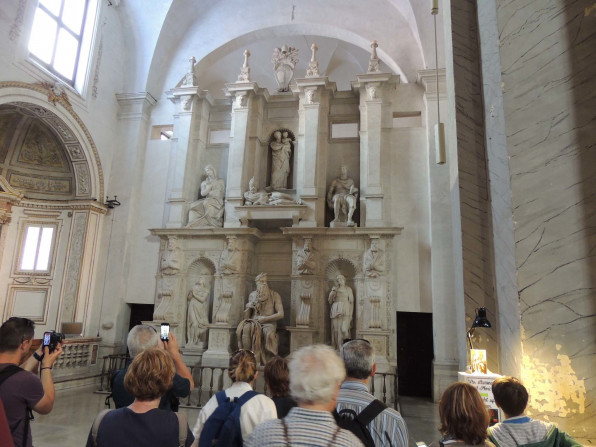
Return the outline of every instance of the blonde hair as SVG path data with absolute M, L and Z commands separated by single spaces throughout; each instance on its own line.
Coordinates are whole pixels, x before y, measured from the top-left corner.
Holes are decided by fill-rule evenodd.
M 137 400 L 146 401 L 157 399 L 167 392 L 166 391 L 172 387 L 175 370 L 173 362 L 170 356 L 165 352 L 157 348 L 151 348 L 142 352 L 135 357 L 126 374 L 124 380 L 124 385 L 127 391 L 133 395 Z
M 253 381 L 257 372 L 257 364 L 255 356 L 251 351 L 242 349 L 235 352 L 230 359 L 228 371 L 230 379 L 234 382 L 240 381 L 249 383 Z
M 467 383 L 458 382 L 450 385 L 444 392 L 439 403 L 439 412 L 441 424 L 439 430 L 444 436 L 449 435 L 470 445 L 477 445 L 481 444 L 486 440 L 487 434 L 487 429 L 490 418 L 486 407 L 479 393 L 475 387 Z

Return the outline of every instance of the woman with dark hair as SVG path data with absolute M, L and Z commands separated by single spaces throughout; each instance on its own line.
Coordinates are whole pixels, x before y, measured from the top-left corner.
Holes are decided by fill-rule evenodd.
M 253 386 L 258 375 L 256 358 L 254 353 L 248 350 L 240 349 L 233 354 L 229 362 L 228 375 L 232 382 L 231 386 L 225 390 L 225 397 L 231 400 L 242 397 L 245 393 L 253 391 Z M 266 420 L 277 418 L 276 407 L 272 400 L 263 394 L 256 394 L 241 406 L 240 417 L 240 426 L 243 439 L 247 439 L 257 425 Z M 214 412 L 219 404 L 216 393 L 203 407 L 200 412 L 193 431 L 196 440 L 193 447 L 198 445 L 202 431 L 208 419 Z
M 169 354 L 159 348 L 152 348 L 144 351 L 136 356 L 129 367 L 124 379 L 124 385 L 127 391 L 136 398 L 131 405 L 110 411 L 100 413 L 96 419 L 87 439 L 87 447 L 125 447 L 129 446 L 166 447 L 178 447 L 184 436 L 184 429 L 186 433 L 185 446 L 189 447 L 194 439 L 186 421 L 185 414 L 177 414 L 169 410 L 162 410 L 158 408 L 162 396 L 172 387 L 175 371 L 174 364 Z
M 477 389 L 468 383 L 458 382 L 449 386 L 444 392 L 439 403 L 439 412 L 441 424 L 439 429 L 442 435 L 441 441 L 432 443 L 430 447 L 435 447 L 451 445 L 456 446 L 473 446 L 494 447 L 494 444 L 487 440 L 487 430 L 489 423 L 489 415 L 486 407 Z
M 289 371 L 287 361 L 283 358 L 279 356 L 275 356 L 267 362 L 264 368 L 264 374 L 265 382 L 277 410 L 277 416 L 280 420 L 286 416 L 291 408 L 297 406 L 297 402 L 289 396 Z

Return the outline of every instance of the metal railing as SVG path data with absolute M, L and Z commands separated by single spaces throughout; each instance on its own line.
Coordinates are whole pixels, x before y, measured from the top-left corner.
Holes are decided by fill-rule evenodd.
M 191 392 L 188 397 L 180 399 L 180 406 L 184 408 L 192 408 L 199 409 L 217 392 L 230 386 L 232 382 L 228 376 L 226 367 L 193 366 L 189 368 L 194 379 L 195 387 Z M 369 383 L 370 392 L 387 405 L 399 410 L 398 388 L 397 375 L 392 373 L 377 373 Z M 107 394 L 111 393 L 111 385 L 110 380 L 114 371 L 124 368 L 129 359 L 128 355 L 110 355 L 103 357 L 103 363 L 100 382 L 100 388 L 95 392 Z M 255 391 L 267 394 L 261 373 L 255 385 Z

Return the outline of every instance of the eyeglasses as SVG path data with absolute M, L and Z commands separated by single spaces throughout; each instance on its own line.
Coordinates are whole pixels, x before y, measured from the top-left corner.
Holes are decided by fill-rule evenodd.
M 371 344 L 368 340 L 361 338 L 351 339 L 353 338 L 345 338 L 347 339 L 343 339 L 343 344 L 345 344 L 352 341 L 362 341 L 370 345 Z

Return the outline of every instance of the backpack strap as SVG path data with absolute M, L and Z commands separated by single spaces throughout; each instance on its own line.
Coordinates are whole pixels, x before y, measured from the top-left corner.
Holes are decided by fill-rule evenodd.
M 177 416 L 179 428 L 179 447 L 185 447 L 187 436 L 187 425 L 188 427 L 186 414 L 182 413 L 173 413 Z
M 227 397 L 224 390 L 220 391 L 215 394 L 217 400 L 218 406 L 223 404 L 226 401 Z
M 101 423 L 104 417 L 108 412 L 113 411 L 110 409 L 105 409 L 101 411 L 100 411 L 94 420 L 91 431 L 92 436 L 95 447 L 99 446 L 98 445 L 97 442 L 98 430 Z
M 249 400 L 253 397 L 259 394 L 259 393 L 253 390 L 252 390 L 245 392 L 243 395 L 238 398 L 237 402 L 239 406 L 243 405 Z
M 357 419 L 362 425 L 366 426 L 378 415 L 387 408 L 385 404 L 379 400 L 375 399 L 361 412 L 358 414 Z

